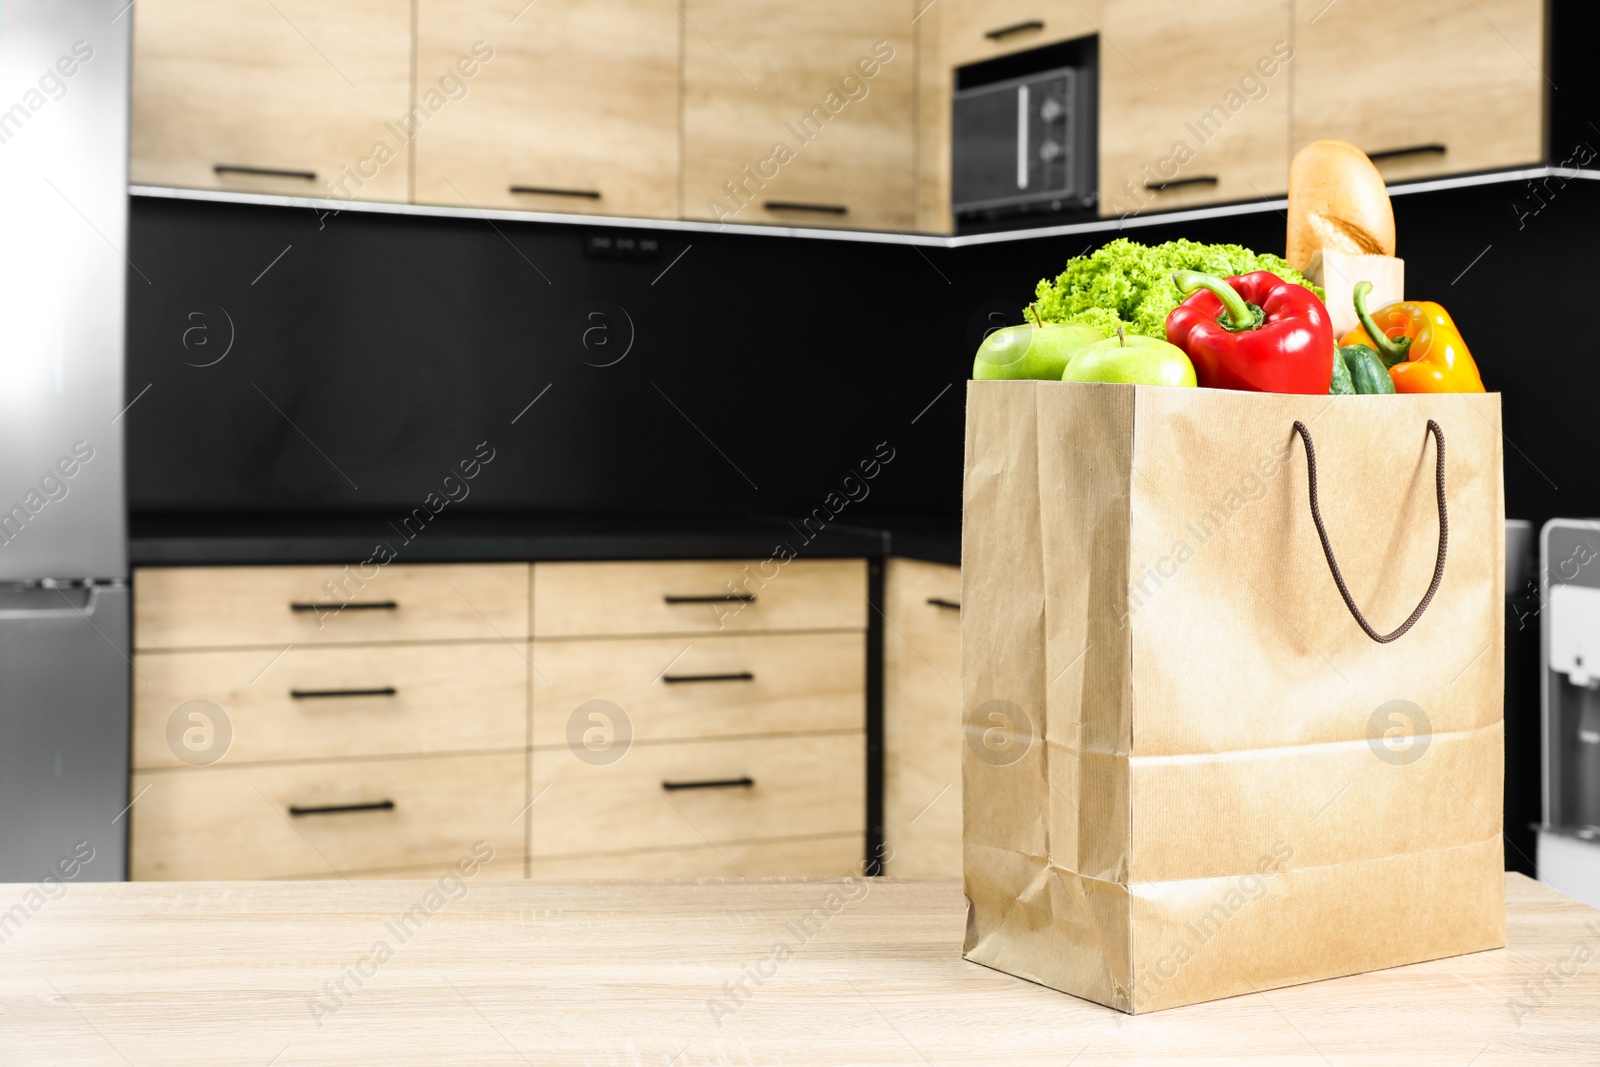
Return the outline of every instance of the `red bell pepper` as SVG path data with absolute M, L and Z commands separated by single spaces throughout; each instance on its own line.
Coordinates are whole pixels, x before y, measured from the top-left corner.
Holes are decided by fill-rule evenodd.
M 1166 319 L 1167 341 L 1183 349 L 1193 363 L 1200 386 L 1266 392 L 1328 395 L 1332 377 L 1333 329 L 1324 304 L 1312 291 L 1264 270 L 1225 279 L 1194 271 L 1178 271 L 1172 280 L 1187 297 Z

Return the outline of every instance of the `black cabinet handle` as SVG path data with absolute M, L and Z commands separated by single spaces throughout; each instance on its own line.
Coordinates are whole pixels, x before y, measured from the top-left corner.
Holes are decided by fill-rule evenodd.
M 397 610 L 399 606 L 396 601 L 374 601 L 372 602 L 345 602 L 340 604 L 293 603 L 289 605 L 292 612 L 302 613 L 339 610 Z
M 735 788 L 749 788 L 755 785 L 754 779 L 749 777 L 742 777 L 731 779 L 720 779 L 680 782 L 662 781 L 661 789 L 670 791 L 690 789 Z
M 738 672 L 736 673 L 693 675 L 664 675 L 661 681 L 670 684 L 713 682 L 748 681 L 756 680 L 752 672 Z
M 751 603 L 755 602 L 756 598 L 754 594 L 728 594 L 724 595 L 686 596 L 665 595 L 663 599 L 666 604 L 686 604 L 730 602 Z
M 848 207 L 843 205 L 822 204 L 788 201 L 764 201 L 763 206 L 764 210 L 775 211 L 811 212 L 842 216 L 848 214 Z
M 1163 191 L 1183 187 L 1201 185 L 1207 185 L 1214 186 L 1219 184 L 1219 177 L 1211 175 L 1204 175 L 1192 177 L 1158 182 L 1147 182 L 1144 187 L 1150 191 Z
M 1397 158 L 1412 155 L 1442 155 L 1447 153 L 1447 146 L 1439 143 L 1432 143 L 1401 148 L 1384 150 L 1367 153 L 1369 158 L 1374 161 Z
M 314 181 L 316 177 L 316 172 L 274 168 L 268 168 L 240 165 L 217 164 L 212 168 L 217 175 L 238 174 L 258 176 L 291 178 L 309 181 Z
M 988 31 L 984 35 L 987 39 L 998 41 L 1006 37 L 1022 32 L 1043 30 L 1045 26 L 1043 21 L 1035 19 Z
M 953 610 L 959 612 L 961 606 L 959 602 L 949 600 L 935 597 L 926 599 L 929 605 L 945 609 Z
M 288 810 L 290 815 L 296 817 L 311 815 L 334 814 L 373 811 L 388 811 L 396 809 L 395 801 L 387 800 L 365 803 L 311 807 L 304 807 L 291 805 Z
M 580 198 L 596 200 L 601 199 L 601 192 L 594 190 L 583 190 L 513 185 L 509 187 L 509 191 L 513 194 L 546 195 L 551 196 Z
M 380 688 L 358 689 L 310 690 L 291 689 L 290 694 L 294 700 L 329 698 L 345 698 L 379 696 L 391 697 L 397 695 L 397 690 L 393 687 L 382 687 Z

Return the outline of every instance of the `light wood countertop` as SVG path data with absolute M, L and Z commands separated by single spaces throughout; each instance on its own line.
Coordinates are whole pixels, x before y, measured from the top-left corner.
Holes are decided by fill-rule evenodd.
M 956 882 L 532 883 L 489 881 L 481 875 L 442 894 L 432 882 L 52 884 L 56 899 L 27 895 L 31 886 L 0 885 L 0 1063 L 151 1065 L 605 1064 L 692 1067 L 704 1064 L 1109 1065 L 1139 1064 L 1493 1065 L 1600 1062 L 1600 913 L 1518 875 L 1508 875 L 1509 948 L 1132 1018 L 961 960 L 964 902 Z

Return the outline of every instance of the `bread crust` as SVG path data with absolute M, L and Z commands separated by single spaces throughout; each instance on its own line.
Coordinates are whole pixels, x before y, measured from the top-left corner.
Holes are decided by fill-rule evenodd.
M 1297 270 L 1306 271 L 1315 251 L 1329 250 L 1363 254 L 1393 256 L 1396 250 L 1394 217 L 1384 178 L 1363 151 L 1349 142 L 1318 139 L 1302 148 L 1291 162 L 1288 193 L 1287 259 Z

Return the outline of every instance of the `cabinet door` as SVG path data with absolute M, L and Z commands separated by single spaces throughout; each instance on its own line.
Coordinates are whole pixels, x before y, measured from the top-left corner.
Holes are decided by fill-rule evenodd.
M 1319 138 L 1351 141 L 1372 155 L 1387 179 L 1406 179 L 1535 163 L 1544 157 L 1543 76 L 1544 0 L 1417 0 L 1398 6 L 1388 0 L 1341 0 L 1318 13 L 1319 4 L 1297 4 L 1293 141 L 1296 148 Z
M 941 0 L 936 9 L 923 0 L 928 13 L 918 19 L 919 24 L 938 10 L 942 18 L 942 36 L 945 62 L 953 68 L 1000 56 L 1050 45 L 1097 32 L 1103 0 Z
M 684 214 L 690 218 L 737 223 L 769 223 L 876 230 L 907 229 L 915 225 L 913 0 L 818 0 L 808 4 L 756 5 L 746 0 L 686 0 L 683 70 Z
M 131 14 L 135 18 L 131 174 L 134 183 L 352 199 L 404 201 L 409 195 L 409 149 L 386 124 L 403 120 L 410 101 L 411 53 L 410 4 L 377 0 L 139 0 Z
M 418 0 L 417 82 L 419 98 L 443 80 L 447 90 L 458 82 L 465 87 L 427 120 L 416 141 L 416 200 L 423 203 L 646 217 L 678 216 L 680 19 L 672 5 L 656 0 L 449 0 Z M 474 44 L 484 42 L 489 57 L 475 63 Z M 473 77 L 459 77 L 476 66 Z
M 884 638 L 884 834 L 889 850 L 885 872 L 894 877 L 960 877 L 962 873 L 962 743 L 960 662 L 960 571 L 958 567 L 894 558 L 887 563 L 885 590 L 887 628 Z
M 1101 41 L 1100 214 L 1114 216 L 1205 203 L 1250 200 L 1284 192 L 1287 184 L 1292 58 L 1289 0 L 1194 0 L 1180 5 L 1167 0 L 1105 0 Z

